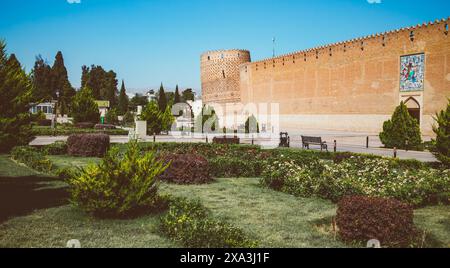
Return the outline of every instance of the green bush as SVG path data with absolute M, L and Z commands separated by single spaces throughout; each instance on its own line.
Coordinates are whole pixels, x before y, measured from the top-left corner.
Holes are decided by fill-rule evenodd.
M 221 220 L 213 219 L 210 212 L 198 201 L 189 201 L 186 199 L 178 198 L 171 200 L 169 207 L 169 211 L 162 217 L 159 229 L 161 233 L 182 244 L 183 246 L 193 248 L 249 248 L 256 247 L 256 242 L 248 238 L 242 230 L 232 225 Z
M 416 169 L 411 169 L 399 166 L 398 162 L 386 159 L 374 159 L 359 157 L 353 157 L 337 163 L 327 160 L 316 160 L 309 163 L 297 164 L 294 160 L 282 159 L 269 164 L 263 172 L 262 184 L 281 191 L 304 197 L 315 196 L 332 200 L 336 202 L 346 195 L 359 195 L 377 197 L 393 197 L 416 206 L 446 202 L 450 202 L 450 170 L 440 170 L 428 168 Z
M 11 157 L 18 162 L 22 163 L 31 168 L 41 172 L 50 172 L 52 169 L 52 163 L 46 156 L 46 155 L 36 148 L 29 146 L 17 146 L 12 149 L 11 153 Z
M 379 134 L 381 142 L 388 148 L 409 149 L 419 149 L 422 142 L 419 124 L 415 118 L 411 117 L 406 106 L 402 101 L 399 107 L 397 107 L 394 112 L 391 119 L 383 123 L 383 131 Z
M 436 157 L 444 164 L 450 168 L 450 98 L 446 109 L 437 114 L 435 118 L 437 125 L 433 127 L 433 130 L 436 135 L 436 140 L 433 142 L 435 143 Z
M 117 110 L 114 108 L 112 109 L 111 109 L 106 113 L 105 120 L 106 121 L 105 123 L 113 125 L 118 125 L 119 123 Z
M 73 100 L 72 105 L 72 114 L 75 123 L 84 122 L 90 122 L 95 124 L 99 122 L 100 118 L 100 115 L 97 103 L 95 101 L 92 90 L 88 88 L 84 88 L 78 91 Z
M 100 133 L 104 133 L 110 135 L 128 135 L 128 131 L 127 130 L 119 129 L 94 129 L 92 128 L 84 129 L 72 127 L 59 127 L 55 129 L 54 129 L 47 127 L 38 127 L 34 126 L 33 129 L 33 135 L 38 136 L 68 136 L 73 134 L 77 134 Z
M 47 155 L 63 155 L 67 154 L 67 142 L 63 141 L 58 141 L 51 144 L 43 146 L 41 149 L 42 152 Z
M 127 146 L 127 151 L 121 154 L 116 146 L 112 148 L 98 165 L 92 164 L 77 172 L 68 180 L 71 187 L 71 200 L 85 211 L 98 217 L 131 217 L 154 208 L 158 205 L 159 201 L 157 193 L 157 178 L 167 167 L 161 162 L 157 160 L 153 152 L 147 152 L 144 156 L 139 153 L 137 142 L 130 142 Z
M 247 177 L 259 177 L 265 164 L 265 160 L 243 160 L 237 157 L 217 157 L 209 160 L 209 167 L 211 175 L 215 177 L 224 178 Z

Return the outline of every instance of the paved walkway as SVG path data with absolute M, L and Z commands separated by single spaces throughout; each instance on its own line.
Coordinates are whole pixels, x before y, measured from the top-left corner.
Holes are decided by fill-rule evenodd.
M 329 131 L 305 131 L 304 135 L 319 136 L 328 143 L 329 149 L 333 151 L 333 144 L 335 139 L 337 142 L 337 151 L 342 152 L 349 152 L 371 154 L 389 157 L 393 157 L 394 153 L 392 149 L 381 148 L 382 144 L 379 140 L 378 136 L 368 133 L 356 133 Z M 208 134 L 208 136 L 197 133 L 194 137 L 188 136 L 183 136 L 179 133 L 174 133 L 174 135 L 159 135 L 155 137 L 157 142 L 206 142 L 207 136 L 210 143 L 215 135 Z M 408 151 L 398 150 L 397 155 L 400 159 L 415 159 L 424 162 L 433 162 L 437 160 L 432 153 L 428 152 Z M 63 141 L 67 140 L 68 136 L 39 136 L 29 144 L 34 145 L 45 145 L 53 143 L 56 141 Z M 253 143 L 263 147 L 272 148 L 277 146 L 280 138 L 277 136 L 270 137 L 266 136 L 253 139 Z M 301 139 L 300 135 L 291 135 L 291 147 L 296 148 L 302 148 Z M 111 136 L 111 143 L 124 143 L 128 142 L 128 136 Z M 241 139 L 241 143 L 248 144 L 252 143 L 252 135 L 239 135 Z M 147 136 L 141 141 L 153 142 L 153 136 Z M 366 148 L 366 139 L 369 135 L 369 148 Z M 310 146 L 314 150 L 320 150 L 319 146 Z

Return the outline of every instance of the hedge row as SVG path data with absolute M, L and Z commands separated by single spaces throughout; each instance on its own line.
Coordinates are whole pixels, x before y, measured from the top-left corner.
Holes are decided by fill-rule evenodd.
M 43 152 L 36 148 L 28 146 L 17 146 L 12 149 L 11 154 L 11 158 L 31 168 L 41 172 L 50 172 L 52 169 L 52 163 L 46 156 Z
M 103 133 L 109 135 L 128 135 L 128 131 L 127 130 L 119 129 L 103 129 L 85 128 L 63 127 L 58 127 L 55 129 L 50 128 L 46 127 L 33 127 L 33 135 L 38 136 L 68 136 L 72 134 L 82 134 L 99 133 Z

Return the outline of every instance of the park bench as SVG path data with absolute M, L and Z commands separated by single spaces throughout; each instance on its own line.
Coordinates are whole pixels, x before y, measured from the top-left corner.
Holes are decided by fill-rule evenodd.
M 320 145 L 321 147 L 321 152 L 324 148 L 327 152 L 328 151 L 328 147 L 326 143 L 326 141 L 322 141 L 322 138 L 320 137 L 302 136 L 302 140 L 303 148 L 309 149 L 309 146 L 312 145 Z

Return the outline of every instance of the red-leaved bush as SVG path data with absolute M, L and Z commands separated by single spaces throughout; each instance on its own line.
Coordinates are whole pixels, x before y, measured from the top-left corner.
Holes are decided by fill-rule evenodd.
M 195 154 L 166 154 L 161 156 L 161 158 L 164 162 L 166 164 L 170 162 L 170 166 L 158 177 L 162 180 L 179 184 L 198 184 L 207 183 L 211 181 L 211 177 L 209 173 L 208 161 L 203 156 Z
M 213 139 L 213 143 L 216 144 L 240 144 L 240 139 L 237 137 L 214 137 Z
M 111 124 L 97 124 L 93 127 L 96 129 L 116 129 L 116 126 Z
M 110 143 L 110 137 L 105 134 L 76 134 L 69 136 L 67 142 L 68 154 L 73 156 L 96 157 L 103 157 L 109 149 Z
M 86 129 L 91 129 L 93 128 L 95 124 L 90 122 L 82 122 L 74 124 L 75 128 Z
M 399 247 L 405 247 L 409 246 L 416 236 L 416 231 L 413 221 L 413 210 L 411 206 L 395 199 L 389 198 L 354 196 L 348 196 L 341 199 L 338 205 L 336 220 L 339 234 L 342 239 L 347 242 L 366 242 L 372 239 L 376 239 L 380 241 L 382 246 Z

